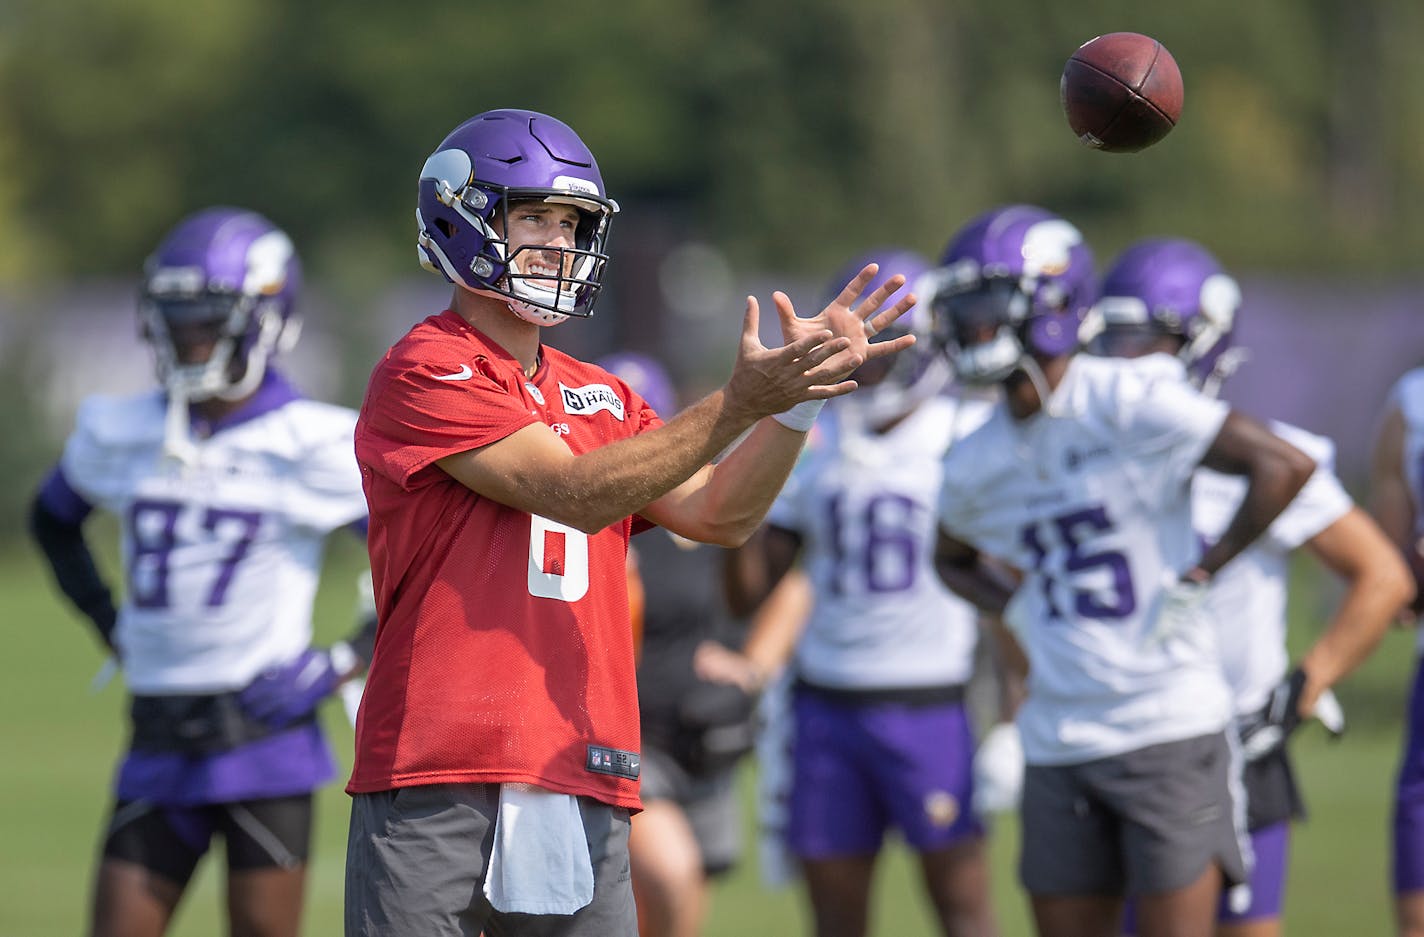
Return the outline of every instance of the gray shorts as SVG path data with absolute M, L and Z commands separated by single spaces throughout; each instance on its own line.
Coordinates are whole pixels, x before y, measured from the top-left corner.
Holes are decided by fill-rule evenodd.
M 1210 863 L 1218 864 L 1230 884 L 1245 882 L 1247 854 L 1239 757 L 1223 733 L 1156 745 L 1118 755 L 1076 765 L 1027 766 L 1023 791 L 1020 878 L 1026 890 L 1035 895 L 1147 895 L 1177 890 L 1193 883 Z
M 685 814 L 700 849 L 704 871 L 708 875 L 716 875 L 730 870 L 740 857 L 742 849 L 740 812 L 734 787 L 735 769 L 729 768 L 708 774 L 691 774 L 666 752 L 644 740 L 641 752 L 640 796 L 645 804 L 658 800 L 669 801 L 679 806 Z
M 346 868 L 345 935 L 353 937 L 459 937 L 528 935 L 532 937 L 637 937 L 637 923 L 629 869 L 629 812 L 581 796 L 578 800 L 594 871 L 594 895 L 590 904 L 571 915 L 538 915 L 497 912 L 483 894 L 484 877 L 491 851 L 499 800 L 498 784 L 444 784 L 401 788 L 393 791 L 353 795 Z

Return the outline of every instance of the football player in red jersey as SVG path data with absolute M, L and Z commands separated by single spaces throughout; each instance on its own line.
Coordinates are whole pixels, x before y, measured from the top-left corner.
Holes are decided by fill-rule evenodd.
M 820 402 L 855 389 L 848 376 L 860 363 L 910 346 L 910 337 L 870 345 L 868 339 L 913 305 L 913 295 L 887 305 L 904 278 L 895 276 L 860 300 L 877 267 L 866 267 L 817 316 L 798 317 L 784 293 L 774 294 L 786 345 L 769 350 L 757 339 L 758 303 L 749 297 L 737 357 L 727 384 L 666 422 L 612 373 L 542 345 L 540 328 L 590 314 L 607 261 L 606 242 L 616 204 L 606 197 L 595 159 L 573 130 L 552 117 L 518 109 L 480 113 L 451 132 L 424 165 L 419 185 L 418 241 L 424 262 L 456 285 L 451 308 L 418 324 L 389 350 L 372 374 L 355 435 L 371 515 L 370 548 L 380 629 L 357 728 L 347 879 L 347 933 L 635 934 L 627 848 L 630 811 L 638 810 L 639 726 L 625 567 L 630 532 L 652 523 L 695 541 L 739 545 L 758 526 L 799 452 Z M 745 439 L 714 466 L 709 461 L 745 433 Z

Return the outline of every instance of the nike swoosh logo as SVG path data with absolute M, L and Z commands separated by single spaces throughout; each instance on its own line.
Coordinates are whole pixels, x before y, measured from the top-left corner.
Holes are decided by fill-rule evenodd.
M 454 373 L 445 375 L 435 375 L 435 380 L 450 381 L 461 381 L 470 379 L 473 375 L 472 368 L 467 364 L 461 366 L 460 370 Z

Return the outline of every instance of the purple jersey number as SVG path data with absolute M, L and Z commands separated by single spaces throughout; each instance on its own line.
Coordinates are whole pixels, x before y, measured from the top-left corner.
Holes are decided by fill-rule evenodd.
M 838 594 L 845 592 L 844 583 L 853 577 L 863 579 L 867 592 L 884 593 L 909 590 L 914 586 L 920 552 L 919 542 L 915 534 L 916 502 L 902 495 L 885 493 L 873 496 L 847 521 L 847 501 L 843 492 L 839 492 L 829 501 L 827 513 L 831 524 L 830 537 L 835 573 L 831 578 L 832 590 Z
M 1032 555 L 1032 567 L 1039 576 L 1049 620 L 1062 621 L 1065 617 L 1053 597 L 1055 580 L 1045 567 L 1051 549 L 1046 546 L 1045 532 L 1067 550 L 1062 569 L 1070 581 L 1082 574 L 1097 570 L 1107 570 L 1112 582 L 1110 593 L 1080 588 L 1073 588 L 1074 611 L 1078 617 L 1101 620 L 1126 618 L 1135 612 L 1137 604 L 1128 561 L 1120 551 L 1087 552 L 1088 543 L 1094 536 L 1111 532 L 1113 526 L 1103 507 L 1095 506 L 1074 511 L 1027 525 L 1021 531 L 1020 542 Z
M 262 516 L 259 512 L 228 509 L 190 507 L 178 502 L 154 500 L 136 500 L 128 513 L 133 548 L 129 568 L 129 597 L 135 607 L 151 609 L 168 608 L 172 603 L 169 585 L 170 562 L 173 551 L 180 545 L 177 532 L 180 518 L 185 509 L 202 511 L 201 529 L 212 535 L 211 542 L 221 545 L 223 552 L 216 557 L 215 567 L 203 604 L 210 608 L 220 606 L 224 601 L 238 565 L 247 554 L 261 524 Z

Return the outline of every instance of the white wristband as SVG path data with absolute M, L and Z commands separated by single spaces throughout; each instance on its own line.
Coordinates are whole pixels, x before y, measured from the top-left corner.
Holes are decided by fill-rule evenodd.
M 772 418 L 791 430 L 799 432 L 808 432 L 825 403 L 824 398 L 804 401 L 781 413 L 772 414 Z

